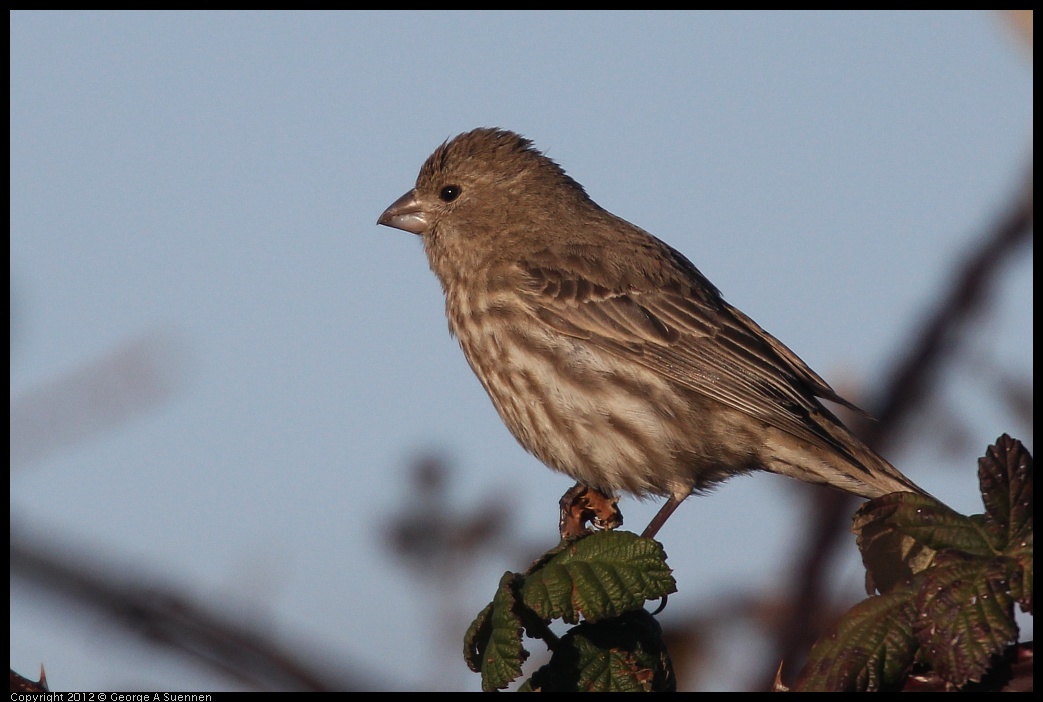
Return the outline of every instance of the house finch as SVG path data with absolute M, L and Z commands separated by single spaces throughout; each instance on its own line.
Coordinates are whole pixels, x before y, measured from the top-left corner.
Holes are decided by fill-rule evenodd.
M 853 408 L 795 354 L 723 298 L 715 286 L 682 254 L 643 230 L 601 208 L 562 168 L 522 137 L 510 131 L 482 127 L 442 143 L 422 166 L 414 187 L 384 211 L 377 223 L 421 235 L 428 260 L 444 291 L 449 327 L 506 425 L 522 446 L 550 467 L 601 493 L 667 496 L 658 524 L 684 499 L 731 476 L 759 469 L 871 498 L 896 491 L 923 491 L 850 433 L 818 397 Z

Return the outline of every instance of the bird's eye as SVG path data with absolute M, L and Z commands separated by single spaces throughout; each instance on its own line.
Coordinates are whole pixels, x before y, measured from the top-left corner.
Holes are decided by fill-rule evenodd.
M 439 194 L 440 199 L 448 203 L 453 201 L 458 198 L 462 191 L 460 186 L 454 185 L 450 185 L 442 188 Z

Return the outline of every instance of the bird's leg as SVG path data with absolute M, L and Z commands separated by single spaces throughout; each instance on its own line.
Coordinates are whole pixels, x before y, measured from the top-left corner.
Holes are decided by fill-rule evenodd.
M 586 533 L 585 522 L 590 521 L 592 526 L 600 530 L 615 528 L 622 525 L 623 517 L 617 505 L 619 498 L 607 495 L 596 489 L 577 483 L 565 493 L 559 502 L 560 508 L 559 529 L 562 539 L 572 538 Z
M 656 514 L 642 533 L 642 538 L 653 538 L 658 532 L 665 522 L 685 499 L 672 496 L 664 504 Z

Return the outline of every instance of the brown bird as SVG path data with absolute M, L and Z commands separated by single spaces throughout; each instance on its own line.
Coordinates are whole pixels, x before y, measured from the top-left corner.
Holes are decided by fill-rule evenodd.
M 603 209 L 556 163 L 515 132 L 482 127 L 444 142 L 423 164 L 414 187 L 384 211 L 377 223 L 421 235 L 430 266 L 443 286 L 450 329 L 506 425 L 522 446 L 550 467 L 601 493 L 666 496 L 668 501 L 644 534 L 650 537 L 682 500 L 731 476 L 759 469 L 873 498 L 890 492 L 922 490 L 859 440 L 817 398 L 852 407 L 794 353 L 723 298 L 715 286 L 682 254 L 643 230 Z

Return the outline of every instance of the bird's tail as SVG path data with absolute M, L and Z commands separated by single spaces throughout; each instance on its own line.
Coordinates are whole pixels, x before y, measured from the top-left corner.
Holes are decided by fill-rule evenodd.
M 790 436 L 779 436 L 772 447 L 773 461 L 766 468 L 770 471 L 805 481 L 828 485 L 870 499 L 894 492 L 911 492 L 928 495 L 928 493 L 853 435 L 837 420 L 827 413 L 826 421 L 820 421 L 819 426 L 828 437 L 821 445 L 797 446 Z

